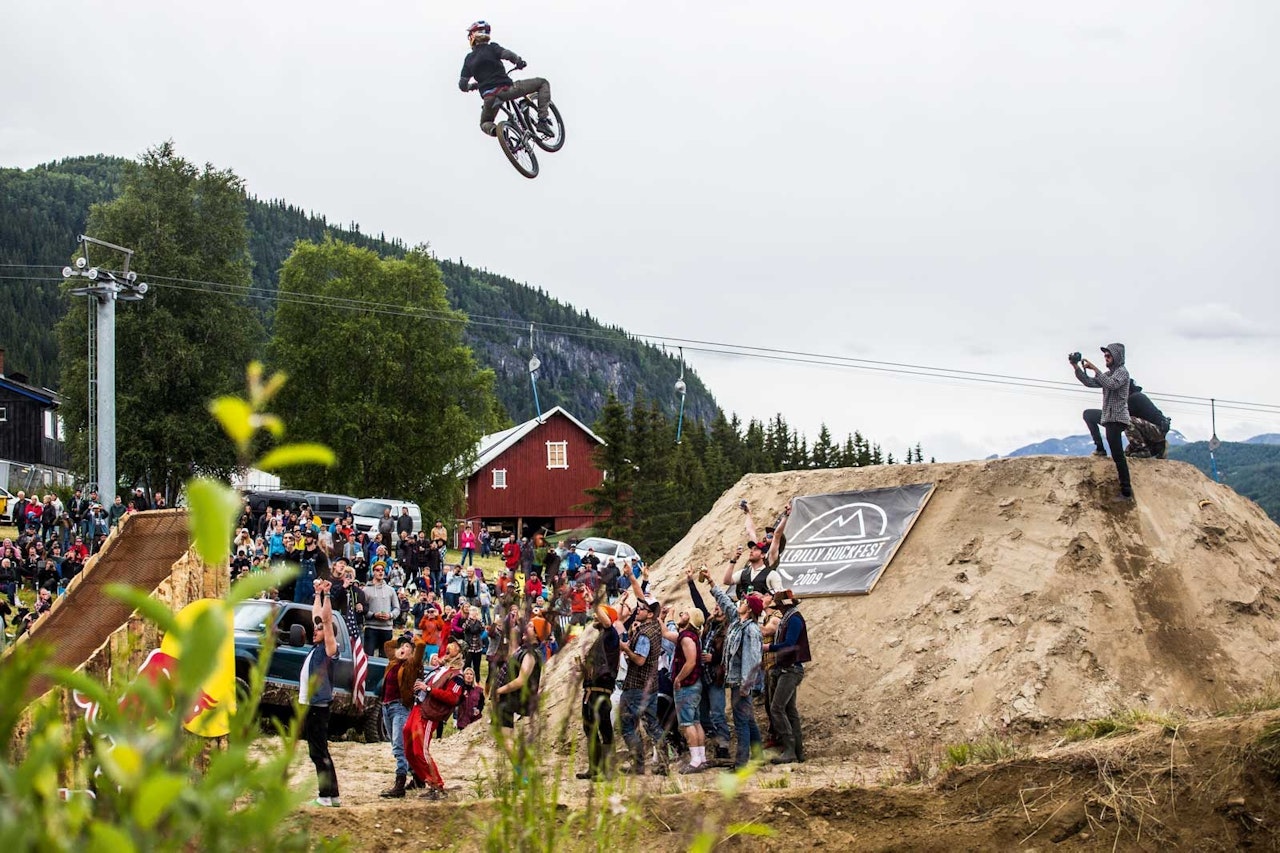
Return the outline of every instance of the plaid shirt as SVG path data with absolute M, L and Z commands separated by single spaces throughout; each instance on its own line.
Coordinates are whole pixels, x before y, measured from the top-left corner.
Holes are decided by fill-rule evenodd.
M 1119 343 L 1111 343 L 1106 348 L 1113 357 L 1111 369 L 1105 372 L 1099 371 L 1096 376 L 1088 376 L 1078 363 L 1075 367 L 1076 378 L 1085 386 L 1103 389 L 1103 402 L 1101 424 L 1117 423 L 1128 427 L 1131 423 L 1128 408 L 1128 402 L 1130 379 L 1125 363 L 1125 346 Z

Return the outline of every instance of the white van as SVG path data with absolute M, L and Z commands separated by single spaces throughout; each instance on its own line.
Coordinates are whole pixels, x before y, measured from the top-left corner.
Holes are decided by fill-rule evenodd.
M 413 532 L 417 533 L 423 531 L 421 510 L 416 503 L 386 498 L 365 498 L 355 502 L 352 509 L 355 526 L 358 532 L 377 533 L 378 523 L 386 509 L 390 509 L 393 522 L 399 519 L 402 508 L 408 508 L 408 513 L 413 522 Z

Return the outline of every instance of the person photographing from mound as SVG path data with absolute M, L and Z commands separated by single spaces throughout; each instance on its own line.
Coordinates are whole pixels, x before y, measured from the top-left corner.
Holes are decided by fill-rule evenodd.
M 1126 434 L 1128 441 L 1127 456 L 1135 458 L 1167 458 L 1167 435 L 1171 427 L 1171 421 L 1154 403 L 1131 377 L 1128 398 L 1128 406 L 1131 422 Z M 1086 409 L 1083 413 L 1083 418 L 1095 445 L 1094 456 L 1107 456 L 1100 432 L 1102 409 Z
M 1131 381 L 1125 362 L 1125 346 L 1120 343 L 1112 343 L 1100 348 L 1104 355 L 1106 370 L 1100 370 L 1093 363 L 1074 352 L 1068 356 L 1076 377 L 1083 385 L 1103 389 L 1103 403 L 1099 420 L 1105 432 L 1108 446 L 1116 467 L 1120 486 L 1120 494 L 1115 500 L 1126 502 L 1133 500 L 1133 492 L 1123 446 L 1123 436 L 1126 429 L 1131 426 L 1128 402 Z
M 527 64 L 520 56 L 491 41 L 491 27 L 486 21 L 476 21 L 467 29 L 468 39 L 472 49 L 464 61 L 459 80 L 459 87 L 462 92 L 479 91 L 483 100 L 480 122 L 481 130 L 492 137 L 497 135 L 495 120 L 500 104 L 505 101 L 536 93 L 538 119 L 534 130 L 545 137 L 553 136 L 555 132 L 548 119 L 549 106 L 551 101 L 549 82 L 543 78 L 531 78 L 519 81 L 511 81 L 503 61 L 513 63 L 517 71 L 525 68 Z

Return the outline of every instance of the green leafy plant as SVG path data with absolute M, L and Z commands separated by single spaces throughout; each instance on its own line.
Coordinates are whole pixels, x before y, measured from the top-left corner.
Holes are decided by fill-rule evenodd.
M 758 772 L 759 763 L 754 761 L 731 773 L 721 773 L 719 777 L 720 807 L 710 811 L 704 816 L 701 828 L 694 837 L 689 848 L 690 853 L 711 853 L 723 839 L 739 836 L 754 837 L 771 837 L 776 833 L 771 827 L 754 821 L 744 822 L 727 822 L 728 809 L 742 794 L 748 781 Z
M 991 736 L 987 736 L 976 741 L 945 745 L 940 769 L 944 770 L 970 764 L 988 764 L 1014 758 L 1021 754 L 1021 750 L 1011 742 Z
M 300 715 L 289 727 L 276 726 L 281 736 L 274 750 L 261 758 L 249 749 L 259 733 L 257 714 L 269 654 L 262 657 L 230 718 L 229 735 L 216 741 L 192 736 L 183 724 L 202 697 L 207 678 L 228 664 L 231 607 L 287 580 L 288 572 L 262 572 L 236 582 L 224 606 L 205 607 L 183 621 L 145 591 L 117 585 L 105 590 L 157 625 L 182 653 L 166 679 L 115 677 L 107 684 L 80 672 L 46 666 L 47 650 L 25 642 L 8 651 L 0 672 L 0 778 L 0 835 L 12 849 L 115 851 L 214 851 L 335 849 L 335 842 L 316 844 L 289 818 L 303 796 L 287 785 L 289 766 L 297 751 Z M 229 487 L 211 480 L 194 480 L 188 487 L 194 546 L 205 562 L 225 562 L 238 503 Z M 255 431 L 273 424 L 263 409 L 284 378 L 263 384 L 260 365 L 249 370 L 250 401 L 239 407 L 221 399 L 211 407 L 243 458 Z M 74 693 L 92 712 L 69 726 L 55 689 L 27 708 L 17 701 L 37 675 L 49 675 L 57 687 Z M 295 449 L 276 464 L 299 458 L 320 462 L 325 454 L 314 448 Z
M 486 767 L 487 786 L 493 793 L 493 812 L 475 826 L 481 835 L 483 849 L 492 853 L 558 853 L 562 851 L 588 851 L 604 853 L 635 848 L 644 825 L 641 811 L 627 792 L 626 781 L 620 778 L 592 784 L 584 807 L 570 811 L 561 802 L 561 790 L 574 765 L 574 751 L 549 763 L 539 762 L 537 746 L 524 729 L 510 737 L 495 727 L 499 750 L 506 758 Z M 556 742 L 567 741 L 567 721 Z

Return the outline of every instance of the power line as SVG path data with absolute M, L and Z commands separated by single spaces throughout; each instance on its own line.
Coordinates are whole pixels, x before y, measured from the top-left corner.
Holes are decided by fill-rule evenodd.
M 958 383 L 974 383 L 1043 392 L 1069 393 L 1075 395 L 1095 393 L 1079 383 L 981 371 L 975 371 L 769 347 L 720 342 L 701 339 L 548 323 L 536 323 L 539 327 L 561 337 L 615 341 L 619 335 L 655 346 L 669 344 L 705 354 L 806 365 L 851 369 L 909 377 L 928 378 Z M 251 284 L 240 284 L 164 276 L 148 275 L 155 287 L 199 293 L 214 293 L 232 297 L 255 297 L 279 304 L 303 305 L 356 311 L 375 315 L 437 320 L 506 330 L 523 334 L 530 321 L 518 318 L 445 311 L 357 298 L 318 294 L 287 293 Z M 1239 400 L 1217 399 L 1218 408 L 1244 413 L 1280 415 L 1280 405 Z M 1208 397 L 1153 391 L 1154 395 L 1172 403 L 1208 408 L 1212 404 Z M 0 275 L 0 279 L 38 282 L 60 280 Z M 55 268 L 50 265 L 0 264 L 0 267 Z

